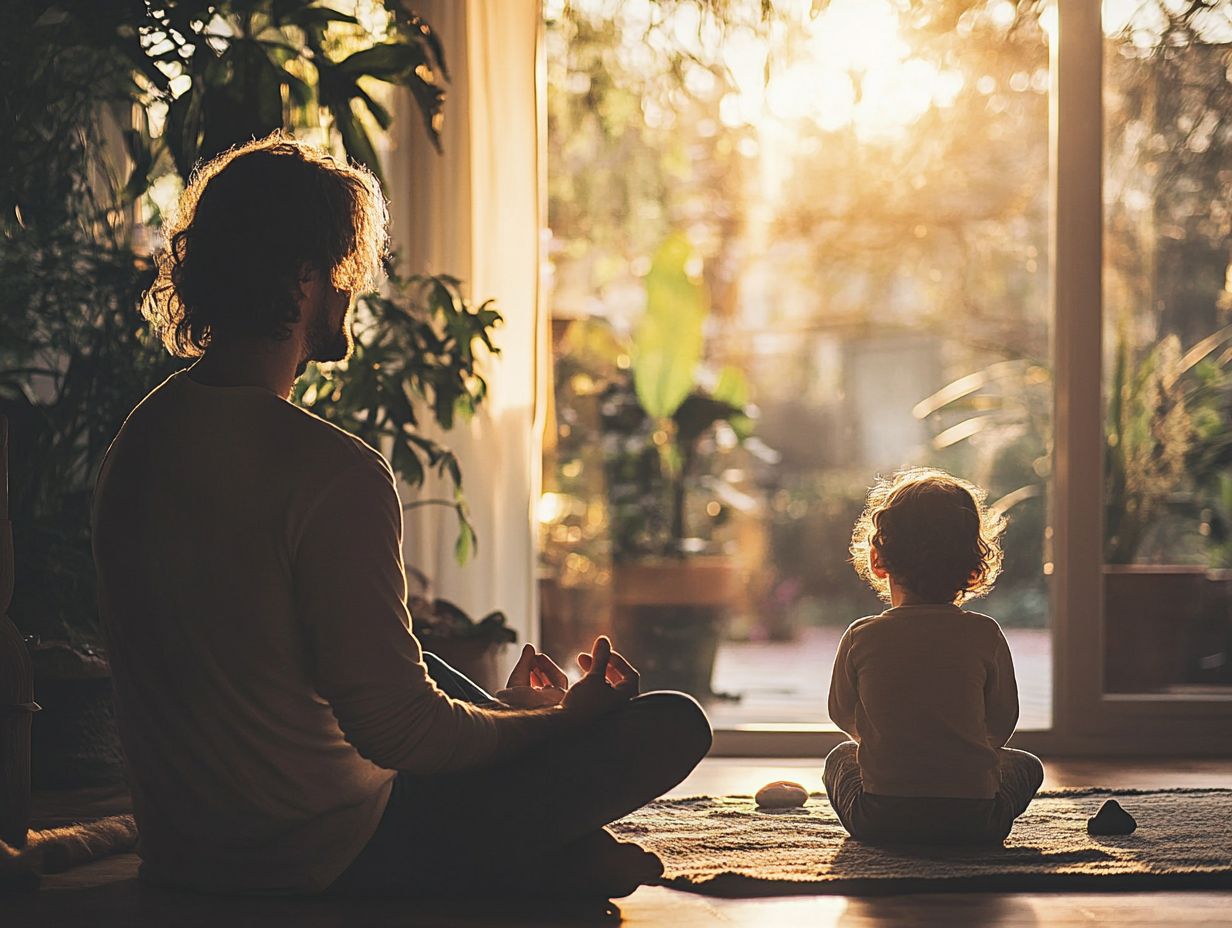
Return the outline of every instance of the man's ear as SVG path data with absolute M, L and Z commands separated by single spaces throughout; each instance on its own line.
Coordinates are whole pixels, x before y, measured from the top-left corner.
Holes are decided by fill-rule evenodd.
M 888 572 L 885 568 L 878 550 L 875 546 L 870 546 L 869 551 L 869 564 L 872 574 L 879 579 L 886 579 L 888 576 Z
M 300 266 L 293 290 L 293 295 L 297 303 L 302 307 L 305 302 L 311 300 L 317 286 L 319 278 L 319 272 L 309 264 L 305 263 Z

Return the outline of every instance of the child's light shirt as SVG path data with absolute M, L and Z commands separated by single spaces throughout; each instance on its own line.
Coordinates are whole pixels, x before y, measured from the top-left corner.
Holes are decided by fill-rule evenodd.
M 865 792 L 881 795 L 950 798 L 993 798 L 999 787 L 997 748 L 1004 746 L 1014 731 L 1020 710 L 1011 652 L 996 620 L 949 604 L 899 606 L 852 623 L 842 638 L 836 656 L 829 698 L 831 720 L 859 743 L 858 758 Z

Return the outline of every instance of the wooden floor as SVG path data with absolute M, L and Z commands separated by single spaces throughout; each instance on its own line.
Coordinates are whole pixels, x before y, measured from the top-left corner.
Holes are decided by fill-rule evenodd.
M 1101 924 L 1110 928 L 1149 926 L 1232 926 L 1232 892 L 1033 894 L 943 894 L 869 898 L 830 896 L 745 900 L 714 899 L 648 886 L 608 910 L 601 906 L 560 909 L 494 907 L 480 903 L 427 907 L 405 903 L 290 902 L 282 900 L 233 900 L 189 896 L 139 889 L 133 879 L 134 859 L 124 856 L 48 879 L 45 889 L 33 897 L 0 899 L 0 926 L 218 926 L 238 928 L 287 924 L 302 928 L 322 926 L 466 926 L 472 928 L 499 926 L 615 925 L 691 928 L 695 926 L 850 928 L 878 925 L 965 928 L 1000 926 L 1068 926 Z M 1211 786 L 1232 788 L 1232 758 L 1224 760 L 1055 760 L 1047 763 L 1046 787 L 1099 785 L 1117 788 L 1154 788 L 1166 786 Z M 753 760 L 724 758 L 707 760 L 673 793 L 750 793 L 771 779 L 795 779 L 812 789 L 820 789 L 819 760 Z M 62 811 L 56 796 L 40 796 L 37 805 L 48 818 Z M 94 805 L 105 812 L 123 808 L 124 798 L 100 796 Z

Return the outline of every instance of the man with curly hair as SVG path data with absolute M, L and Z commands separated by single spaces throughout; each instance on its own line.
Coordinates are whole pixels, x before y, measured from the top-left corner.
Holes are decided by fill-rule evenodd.
M 307 362 L 341 360 L 350 354 L 348 310 L 354 293 L 377 282 L 385 247 L 386 206 L 372 174 L 277 134 L 227 152 L 197 170 L 185 191 L 144 310 L 170 352 L 198 360 L 154 389 L 129 416 L 105 457 L 94 501 L 94 541 L 102 622 L 108 639 L 120 729 L 141 839 L 142 876 L 157 883 L 210 891 L 622 895 L 662 872 L 657 857 L 613 838 L 603 827 L 679 783 L 710 748 L 710 730 L 701 708 L 683 693 L 638 694 L 638 674 L 604 637 L 578 661 L 585 675 L 574 686 L 551 659 L 527 645 L 506 689 L 495 699 L 422 650 L 410 630 L 402 552 L 402 513 L 392 472 L 377 450 L 287 401 Z
M 1001 569 L 1003 517 L 985 505 L 983 491 L 935 468 L 914 468 L 877 482 L 853 531 L 851 550 L 854 568 L 891 607 L 881 614 L 853 622 L 839 643 L 829 695 L 829 717 L 854 740 L 838 745 L 825 760 L 824 783 L 834 810 L 853 838 L 875 843 L 974 844 L 1003 841 L 1042 784 L 1044 768 L 1034 755 L 1005 747 L 1016 727 L 1019 709 L 1013 661 L 1003 633 L 994 619 L 961 608 L 968 599 L 989 593 Z

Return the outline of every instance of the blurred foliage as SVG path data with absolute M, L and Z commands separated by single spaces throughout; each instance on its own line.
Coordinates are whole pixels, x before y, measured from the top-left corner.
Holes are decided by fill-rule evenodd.
M 1218 568 L 1232 565 L 1226 540 L 1232 530 L 1232 514 L 1223 501 L 1231 463 L 1228 435 L 1232 434 L 1232 381 L 1229 377 L 1229 243 L 1232 239 L 1232 88 L 1226 79 L 1228 30 L 1232 29 L 1232 6 L 1189 0 L 1177 4 L 1154 0 L 1141 5 L 1109 41 L 1107 90 L 1110 110 L 1105 148 L 1105 286 L 1107 421 L 1105 522 L 1106 556 L 1110 563 L 1204 563 Z
M 687 480 L 692 476 L 703 438 L 717 424 L 748 423 L 747 387 L 740 372 L 727 369 L 726 398 L 699 389 L 695 382 L 702 359 L 703 327 L 708 311 L 705 289 L 689 270 L 697 258 L 686 236 L 675 232 L 657 249 L 645 279 L 646 309 L 636 329 L 631 350 L 633 384 L 638 405 L 653 429 L 650 439 L 659 452 L 658 474 L 639 466 L 636 471 L 650 479 L 658 478 L 667 485 L 670 501 L 670 541 L 665 547 L 669 554 L 685 554 L 690 537 L 686 524 Z M 630 418 L 624 415 L 609 417 L 614 423 Z M 649 496 L 654 488 L 642 485 L 643 492 Z M 631 553 L 633 549 L 618 546 L 618 552 Z M 748 436 L 732 431 L 739 440 Z
M 557 316 L 584 316 L 596 299 L 609 308 L 619 303 L 621 334 L 631 334 L 631 311 L 639 310 L 646 291 L 642 280 L 657 249 L 673 234 L 683 232 L 704 263 L 704 285 L 713 306 L 725 307 L 730 279 L 718 258 L 718 243 L 729 239 L 742 224 L 739 195 L 748 166 L 737 150 L 738 139 L 752 131 L 718 131 L 720 99 L 734 87 L 734 79 L 713 47 L 703 56 L 673 37 L 665 19 L 673 10 L 694 11 L 700 7 L 692 0 L 674 0 L 641 6 L 616 2 L 548 4 L 545 44 L 548 73 L 547 118 L 552 167 L 548 177 L 550 256 L 558 274 L 553 299 Z M 733 36 L 758 28 L 764 11 L 741 1 L 713 0 L 699 5 L 719 12 L 709 23 Z M 694 31 L 702 29 L 702 19 L 691 20 Z
M 545 478 L 552 511 L 540 513 L 545 525 L 544 558 L 568 576 L 566 586 L 586 582 L 604 583 L 611 564 L 647 556 L 679 556 L 715 549 L 714 536 L 736 508 L 752 512 L 760 507 L 759 498 L 743 489 L 750 472 L 775 456 L 751 435 L 747 390 L 737 372 L 727 371 L 725 377 L 705 377 L 708 372 L 695 370 L 689 382 L 689 393 L 663 416 L 650 415 L 638 397 L 636 363 L 629 364 L 631 347 L 600 320 L 579 320 L 567 325 L 556 351 L 557 457 L 563 463 Z M 592 491 L 597 476 L 606 490 L 600 500 Z M 715 385 L 710 390 L 699 384 L 699 373 Z
M 753 453 L 741 443 L 752 431 L 748 382 L 736 366 L 702 363 L 711 306 L 726 306 L 730 281 L 716 250 L 744 221 L 735 210 L 745 168 L 731 133 L 717 132 L 719 102 L 732 80 L 719 58 L 683 50 L 663 25 L 675 11 L 709 10 L 711 26 L 735 34 L 760 25 L 777 15 L 770 4 L 663 2 L 641 8 L 613 3 L 547 4 L 549 184 L 550 257 L 557 274 L 553 291 L 556 430 L 545 464 L 544 562 L 564 587 L 607 584 L 613 561 L 721 548 L 729 542 L 729 520 L 737 507 L 757 507 Z M 590 316 L 601 303 L 605 320 Z
M 672 417 L 693 388 L 695 372 L 702 359 L 703 325 L 708 309 L 704 288 L 689 272 L 689 263 L 695 257 L 687 236 L 677 233 L 669 237 L 656 251 L 645 279 L 646 307 L 635 334 L 632 349 L 635 387 L 641 407 L 653 418 L 663 419 Z
M 1108 101 L 1105 295 L 1108 352 L 1105 469 L 1105 559 L 1110 563 L 1206 563 L 1217 568 L 1231 565 L 1232 510 L 1227 506 L 1232 424 L 1227 321 L 1232 302 L 1227 290 L 1230 180 L 1225 166 L 1232 155 L 1232 94 L 1224 77 L 1226 46 L 1203 39 L 1221 14 L 1226 23 L 1231 12 L 1200 3 L 1150 4 L 1140 6 L 1138 17 L 1110 39 Z M 1024 422 L 1024 412 L 1046 405 L 1053 386 L 1047 362 L 1039 360 L 1033 390 L 1024 368 L 998 363 L 959 379 L 937 395 L 956 388 L 963 396 L 947 406 L 970 413 L 965 438 Z M 1015 503 L 1043 497 L 1047 471 L 1037 467 L 1039 480 L 1018 492 Z M 1038 443 L 1039 462 L 1044 463 L 1048 447 Z M 982 388 L 995 380 L 1002 388 L 991 392 Z M 1046 430 L 1027 429 L 1026 434 L 1047 435 Z
M 16 573 L 10 617 L 25 633 L 87 641 L 96 636 L 94 569 L 90 543 L 90 508 L 94 479 L 103 454 L 128 413 L 147 392 L 179 366 L 149 336 L 135 307 L 154 276 L 150 265 L 123 250 L 91 241 L 70 226 L 37 234 L 6 236 L 0 254 L 0 413 L 10 419 L 10 517 L 13 527 Z
M 550 489 L 569 488 L 572 530 L 623 548 L 647 537 L 615 514 L 653 485 L 655 423 L 637 417 L 645 404 L 605 390 L 627 376 L 631 342 L 653 310 L 646 285 L 664 240 L 682 230 L 697 253 L 711 309 L 702 330 L 701 367 L 741 370 L 760 410 L 759 436 L 783 452 L 782 462 L 764 482 L 773 502 L 764 565 L 802 596 L 849 601 L 848 521 L 831 512 L 822 494 L 858 501 L 877 464 L 865 424 L 888 413 L 920 426 L 920 445 L 900 448 L 901 463 L 933 463 L 975 479 L 1010 516 L 1006 568 L 995 600 L 1009 624 L 1045 624 L 1053 397 L 1048 270 L 1048 50 L 1043 1 L 915 0 L 891 3 L 894 31 L 873 33 L 876 3 L 823 2 L 622 4 L 574 0 L 547 5 L 550 249 L 553 311 L 560 331 L 601 331 L 617 345 L 602 355 L 584 350 L 583 339 L 555 339 L 559 433 L 544 466 Z M 1232 565 L 1232 483 L 1228 447 L 1232 416 L 1224 347 L 1200 350 L 1229 323 L 1228 242 L 1232 235 L 1232 86 L 1225 77 L 1232 4 L 1150 0 L 1125 6 L 1123 24 L 1106 19 L 1105 301 L 1108 399 L 1108 557 L 1113 560 L 1197 559 L 1216 566 Z M 912 394 L 856 395 L 862 346 L 938 333 L 919 353 L 935 357 L 940 379 Z M 595 446 L 613 425 L 599 413 L 605 404 L 629 438 L 625 464 L 605 467 Z M 923 77 L 890 92 L 883 79 L 896 68 Z M 931 81 L 943 91 L 914 110 L 917 91 Z
M 93 642 L 98 635 L 89 529 L 90 498 L 102 456 L 126 416 L 145 394 L 184 362 L 167 357 L 136 310 L 153 273 L 148 253 L 160 213 L 154 192 L 169 178 L 181 185 L 197 161 L 279 127 L 338 142 L 349 156 L 382 174 L 373 139 L 390 125 L 391 115 L 378 98 L 381 84 L 409 87 L 438 149 L 445 64 L 436 34 L 400 3 L 359 0 L 342 10 L 306 0 L 173 0 L 154 6 L 141 0 L 10 0 L 0 7 L 0 412 L 11 418 L 11 503 L 18 570 L 11 615 L 25 633 Z M 360 363 L 310 369 L 297 390 L 313 412 L 368 439 L 389 454 L 398 476 L 416 487 L 433 468 L 453 483 L 453 498 L 410 503 L 450 505 L 459 515 L 458 557 L 463 560 L 474 548 L 456 457 L 417 429 L 423 415 L 444 429 L 473 412 L 486 393 L 475 348 L 495 352 L 490 335 L 500 316 L 487 304 L 474 309 L 461 298 L 456 279 L 413 277 L 359 299 L 355 333 Z
M 1173 541 L 1165 550 L 1150 550 L 1151 533 L 1165 516 L 1179 517 L 1195 525 L 1206 522 L 1205 536 L 1211 534 L 1209 507 L 1215 506 L 1219 534 L 1227 537 L 1231 512 L 1223 507 L 1223 494 L 1232 460 L 1232 422 L 1232 372 L 1229 368 L 1232 327 L 1226 327 L 1183 353 L 1178 336 L 1169 333 L 1134 364 L 1127 339 L 1119 339 L 1110 379 L 1105 460 L 1105 558 L 1111 564 L 1129 564 L 1141 560 L 1210 560 L 1199 550 L 1185 551 Z M 1211 566 L 1226 567 L 1228 563 L 1217 557 Z
M 549 203 L 554 314 L 573 330 L 598 315 L 617 338 L 636 340 L 658 313 L 649 283 L 662 261 L 661 244 L 680 231 L 695 250 L 711 309 L 701 329 L 701 368 L 738 372 L 757 405 L 759 438 L 784 452 L 776 466 L 746 449 L 714 457 L 722 469 L 742 473 L 745 497 L 799 497 L 768 514 L 763 507 L 719 531 L 731 545 L 745 546 L 746 566 L 781 594 L 859 603 L 863 593 L 846 559 L 850 529 L 873 471 L 861 462 L 859 437 L 847 430 L 861 402 L 843 393 L 847 346 L 902 332 L 962 330 L 946 368 L 962 370 L 1005 357 L 1047 357 L 1047 45 L 1033 4 L 1021 4 L 1011 23 L 994 22 L 977 2 L 895 4 L 902 34 L 915 56 L 964 76 L 952 107 L 932 107 L 902 135 L 868 141 L 850 125 L 829 125 L 819 84 L 807 81 L 770 101 L 776 80 L 789 90 L 795 62 L 812 53 L 800 25 L 803 3 L 732 4 L 719 16 L 705 2 L 627 8 L 581 1 L 565 5 L 548 27 Z M 614 551 L 655 550 L 651 539 L 694 534 L 670 529 L 670 499 L 643 508 L 652 519 L 621 519 L 635 502 L 652 498 L 661 466 L 654 444 L 655 423 L 638 417 L 658 392 L 671 401 L 681 395 L 666 376 L 638 386 L 639 405 L 616 391 L 578 397 L 571 389 L 575 358 L 557 341 L 557 396 L 561 432 L 544 471 L 576 498 L 577 530 L 606 504 L 607 528 L 588 523 L 587 536 L 608 532 Z M 955 449 L 950 467 L 992 473 L 997 455 Z M 616 433 L 627 451 L 599 468 L 592 444 Z M 840 520 L 808 489 L 820 483 L 852 505 Z M 1039 584 L 1042 524 L 1038 534 L 1023 580 Z M 1034 477 L 1028 455 L 1025 472 L 998 474 L 1003 493 Z M 793 100 L 813 107 L 796 117 L 767 110 Z M 584 384 L 609 383 L 619 369 L 589 369 Z M 688 347 L 697 329 L 681 321 L 669 329 Z M 676 507 L 706 527 L 705 507 Z M 739 417 L 731 416 L 714 436 L 740 430 Z M 991 96 L 976 85 L 985 72 L 996 84 Z M 831 4 L 819 3 L 802 15 L 823 17 Z M 759 117 L 743 112 L 745 99 L 759 101 Z M 780 135 L 768 134 L 760 120 L 781 123 Z M 832 577 L 828 594 L 817 590 L 818 577 Z M 851 74 L 858 101 L 863 77 Z M 850 45 L 881 41 L 852 35 Z M 717 501 L 725 520 L 736 510 Z M 808 544 L 792 542 L 808 526 Z M 1041 426 L 1050 430 L 1046 397 Z M 589 411 L 606 404 L 608 418 Z

